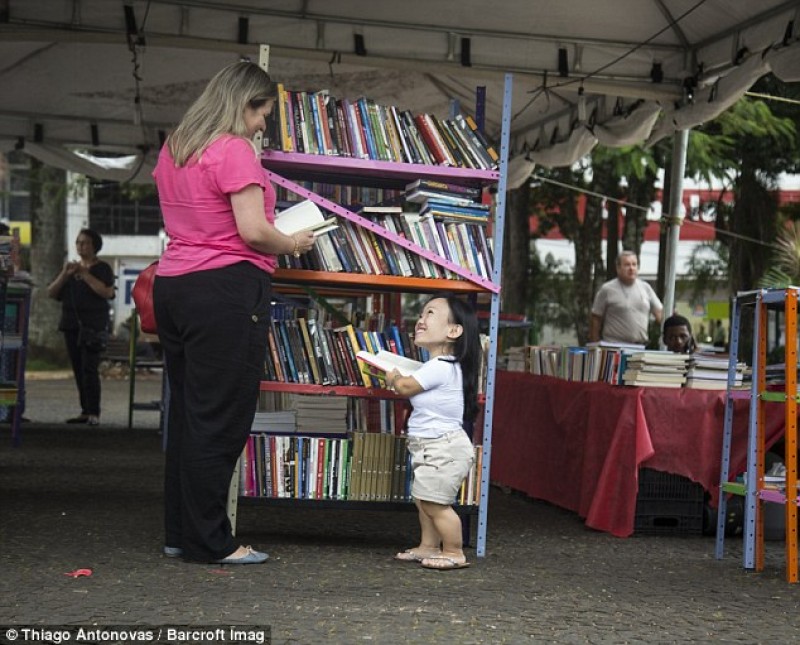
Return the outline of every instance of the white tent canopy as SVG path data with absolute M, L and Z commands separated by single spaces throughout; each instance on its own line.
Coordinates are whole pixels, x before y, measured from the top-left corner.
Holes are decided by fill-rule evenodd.
M 270 73 L 291 89 L 328 89 L 337 97 L 369 96 L 379 102 L 446 116 L 456 100 L 464 112 L 475 113 L 475 86 L 486 86 L 486 130 L 491 137 L 499 137 L 504 72 L 514 72 L 511 142 L 512 153 L 527 152 L 510 169 L 511 177 L 527 178 L 526 164 L 568 165 L 600 143 L 615 146 L 658 139 L 711 118 L 734 102 L 758 77 L 771 71 L 785 80 L 799 80 L 800 0 L 555 0 L 486 2 L 473 0 L 407 0 L 403 2 L 295 0 L 0 0 L 0 150 L 22 145 L 30 153 L 67 168 L 73 161 L 64 148 L 136 154 L 140 157 L 129 169 L 104 169 L 102 176 L 146 181 L 160 141 L 215 71 L 243 55 L 257 61 L 259 42 L 271 45 Z M 88 159 L 76 160 L 74 169 L 87 173 Z

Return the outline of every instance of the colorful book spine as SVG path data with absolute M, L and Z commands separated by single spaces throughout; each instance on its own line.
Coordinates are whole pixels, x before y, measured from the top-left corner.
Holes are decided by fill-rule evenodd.
M 294 145 L 289 132 L 289 118 L 287 110 L 288 106 L 286 91 L 282 83 L 277 83 L 277 102 L 278 121 L 280 136 L 280 146 L 282 151 L 289 152 L 294 152 Z
M 357 106 L 361 129 L 365 136 L 369 158 L 373 160 L 380 160 L 380 156 L 377 147 L 376 141 L 372 129 L 368 106 L 367 99 L 362 97 L 357 100 L 356 105 Z
M 437 139 L 431 125 L 426 118 L 426 115 L 421 114 L 414 117 L 414 121 L 425 145 L 435 160 L 435 163 L 439 165 L 453 165 L 443 145 Z

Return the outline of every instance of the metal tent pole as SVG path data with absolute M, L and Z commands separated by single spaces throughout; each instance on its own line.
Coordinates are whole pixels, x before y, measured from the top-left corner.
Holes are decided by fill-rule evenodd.
M 675 303 L 675 286 L 678 245 L 680 234 L 680 227 L 683 221 L 681 214 L 681 209 L 689 130 L 680 130 L 674 136 L 671 167 L 671 185 L 669 205 L 670 207 L 667 222 L 669 226 L 669 233 L 667 239 L 666 274 L 665 279 L 664 308 L 664 318 L 672 315 Z

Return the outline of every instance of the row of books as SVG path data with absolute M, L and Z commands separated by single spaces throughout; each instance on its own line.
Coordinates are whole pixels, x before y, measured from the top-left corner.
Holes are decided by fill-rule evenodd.
M 483 189 L 473 186 L 468 186 L 424 178 L 419 178 L 407 184 L 403 190 L 305 181 L 297 181 L 298 185 L 328 200 L 345 206 L 354 211 L 358 211 L 365 206 L 374 205 L 379 207 L 406 206 L 405 210 L 412 212 L 423 212 L 427 201 L 438 202 L 449 208 L 460 206 L 466 207 L 463 212 L 468 213 L 477 210 L 485 222 L 490 206 L 482 202 Z M 276 186 L 276 203 L 278 207 L 289 205 L 297 200 L 295 193 L 282 186 Z
M 395 433 L 403 429 L 410 408 L 404 400 L 362 397 L 335 397 L 283 392 L 267 392 L 261 391 L 259 409 L 256 414 L 251 428 L 252 432 L 288 435 L 292 434 L 338 436 L 353 432 L 372 432 Z
M 527 346 L 510 348 L 507 352 L 507 370 L 522 371 L 574 381 L 597 382 L 641 386 L 723 390 L 728 386 L 729 358 L 702 354 L 687 355 L 655 350 L 647 351 L 639 348 L 600 345 L 591 347 L 551 346 Z M 741 387 L 747 367 L 741 363 L 736 365 L 733 383 L 734 387 Z
M 359 352 L 375 354 L 382 350 L 417 361 L 424 362 L 428 356 L 424 349 L 416 347 L 410 334 L 398 325 L 391 324 L 381 329 L 364 329 L 351 324 L 335 327 L 318 324 L 318 312 L 314 309 L 299 309 L 283 303 L 275 303 L 273 309 L 268 336 L 269 351 L 265 365 L 265 381 L 317 385 L 336 385 L 370 387 L 381 387 L 381 382 L 367 371 L 357 358 Z M 488 337 L 481 334 L 482 359 L 479 392 L 485 392 L 486 365 L 488 358 Z
M 624 370 L 622 359 L 625 350 L 605 347 L 543 346 L 523 346 L 509 348 L 506 353 L 507 357 L 507 369 L 513 371 L 521 371 L 573 381 L 602 382 L 617 384 L 621 383 L 621 375 Z
M 346 499 L 348 487 L 350 440 L 340 439 L 259 434 L 251 434 L 241 455 L 240 468 L 240 491 L 244 497 L 261 497 L 307 499 Z
M 268 138 L 270 147 L 287 152 L 337 156 L 414 164 L 443 165 L 476 169 L 495 169 L 500 157 L 469 115 L 458 115 L 452 119 L 441 119 L 431 114 L 413 115 L 409 110 L 401 110 L 394 106 L 384 106 L 364 97 L 354 100 L 335 98 L 326 91 L 312 92 L 289 90 L 279 83 L 277 106 L 268 129 Z
M 335 203 L 343 205 L 390 204 L 399 204 L 403 199 L 403 190 L 369 186 L 359 186 L 329 183 L 295 180 L 297 184 L 310 192 L 325 198 Z M 283 186 L 275 185 L 277 205 L 298 200 L 296 194 Z
M 295 499 L 389 502 L 410 502 L 411 469 L 406 436 L 383 433 L 369 433 L 357 432 L 346 438 L 270 435 L 259 433 L 251 434 L 242 453 L 239 481 L 241 494 L 246 497 L 288 498 Z M 482 452 L 476 445 L 474 463 L 454 502 L 464 505 L 474 505 L 478 502 Z
M 437 264 L 341 217 L 338 227 L 319 236 L 313 249 L 299 258 L 288 255 L 279 257 L 279 265 L 285 268 L 305 269 L 318 271 L 451 279 L 462 279 Z M 493 263 L 492 248 L 486 234 L 485 215 L 482 224 L 474 219 L 465 219 L 454 212 L 446 212 L 441 209 L 423 214 L 403 211 L 401 207 L 382 207 L 381 212 L 375 212 L 375 207 L 363 207 L 359 213 L 391 232 L 486 279 L 491 279 Z
M 266 380 L 290 383 L 325 385 L 368 386 L 374 383 L 362 371 L 355 355 L 362 350 L 374 353 L 382 349 L 417 360 L 424 359 L 426 355 L 415 347 L 408 332 L 393 324 L 381 331 L 360 329 L 351 324 L 335 328 L 318 326 L 316 319 L 316 310 L 308 309 L 305 316 L 293 308 L 275 305 L 268 335 L 269 352 L 265 368 Z

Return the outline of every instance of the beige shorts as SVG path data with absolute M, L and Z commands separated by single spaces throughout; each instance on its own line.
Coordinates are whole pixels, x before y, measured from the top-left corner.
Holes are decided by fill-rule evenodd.
M 413 476 L 411 492 L 414 499 L 449 505 L 455 502 L 461 484 L 469 472 L 474 460 L 474 448 L 466 433 L 462 431 L 456 431 L 435 439 L 409 437 L 407 446 L 411 457 Z

